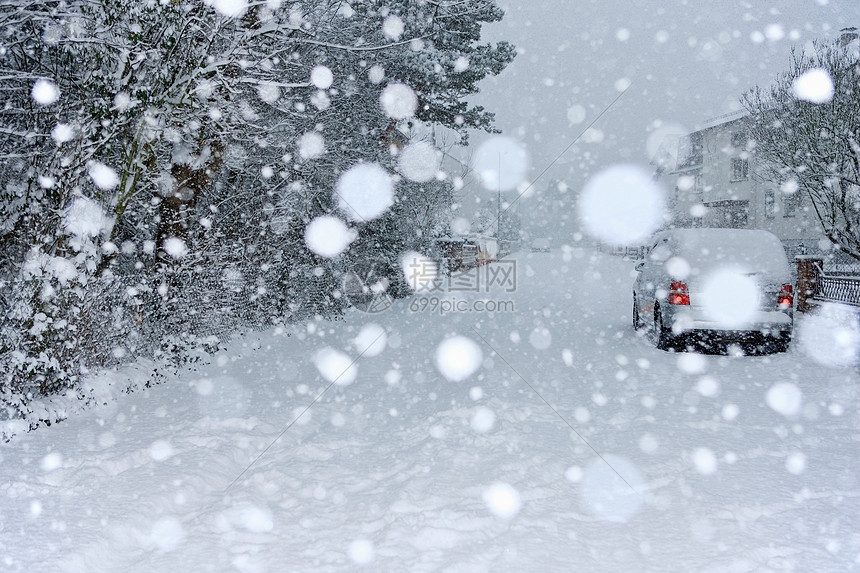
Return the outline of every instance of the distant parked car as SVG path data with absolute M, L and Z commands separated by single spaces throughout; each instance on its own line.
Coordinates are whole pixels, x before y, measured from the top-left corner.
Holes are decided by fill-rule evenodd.
M 633 289 L 633 324 L 636 329 L 649 328 L 657 347 L 664 350 L 681 346 L 685 338 L 705 342 L 747 342 L 760 340 L 776 351 L 785 351 L 791 339 L 793 323 L 793 287 L 787 258 L 779 238 L 763 230 L 709 229 L 672 229 L 659 233 L 649 242 L 646 257 L 634 267 L 638 272 Z
M 531 252 L 550 252 L 550 238 L 536 238 L 532 243 Z

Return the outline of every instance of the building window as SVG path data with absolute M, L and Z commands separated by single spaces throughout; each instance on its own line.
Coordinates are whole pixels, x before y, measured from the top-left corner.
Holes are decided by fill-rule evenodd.
M 732 181 L 746 180 L 749 176 L 749 160 L 746 158 L 733 158 L 731 161 Z
M 772 188 L 765 191 L 764 200 L 764 213 L 766 218 L 775 218 L 775 192 Z
M 784 217 L 794 217 L 796 213 L 797 208 L 800 198 L 799 192 L 795 191 L 790 193 L 783 193 L 783 213 Z
M 741 151 L 745 151 L 748 139 L 747 133 L 743 132 L 734 132 L 731 137 L 731 144 L 734 149 Z
M 727 205 L 725 210 L 726 226 L 733 228 L 745 228 L 748 224 L 748 201 L 739 201 L 731 204 Z
M 701 165 L 703 162 L 703 134 L 700 132 L 695 132 L 679 139 L 679 168 Z
M 712 226 L 726 228 L 744 228 L 748 227 L 749 221 L 749 201 L 743 200 L 725 200 L 706 204 L 711 214 L 709 217 Z

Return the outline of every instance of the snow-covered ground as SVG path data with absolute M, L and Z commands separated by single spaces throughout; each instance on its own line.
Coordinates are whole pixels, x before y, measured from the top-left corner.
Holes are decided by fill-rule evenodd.
M 18 436 L 0 449 L 0 563 L 9 571 L 664 571 L 860 571 L 860 516 L 858 378 L 856 370 L 823 367 L 794 346 L 788 354 L 753 357 L 663 353 L 632 331 L 630 324 L 631 263 L 589 252 L 518 253 L 515 293 L 496 285 L 491 293 L 448 293 L 470 306 L 476 298 L 514 302 L 515 311 L 494 313 L 420 310 L 420 298 L 398 301 L 390 311 L 374 315 L 352 312 L 341 322 L 320 322 L 288 332 L 274 330 L 241 336 L 208 364 L 148 390 L 128 395 L 56 425 Z M 357 361 L 357 373 L 340 378 L 313 404 L 330 382 L 321 375 L 341 352 L 353 360 L 376 335 L 357 337 L 368 322 L 383 326 L 387 334 Z M 461 368 L 475 353 L 437 361 L 437 347 L 451 334 L 476 341 L 483 358 L 476 372 Z

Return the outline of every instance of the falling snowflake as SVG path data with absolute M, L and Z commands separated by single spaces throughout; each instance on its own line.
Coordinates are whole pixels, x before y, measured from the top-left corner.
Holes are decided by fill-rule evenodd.
M 454 62 L 453 68 L 456 73 L 460 73 L 465 72 L 469 68 L 470 64 L 470 60 L 463 56 L 459 56 Z
M 109 227 L 109 220 L 106 216 L 104 211 L 98 203 L 86 197 L 80 196 L 75 196 L 64 214 L 64 227 L 66 231 L 72 235 L 80 237 L 90 237 L 99 235 Z
M 355 233 L 339 218 L 332 216 L 325 215 L 316 218 L 305 227 L 304 240 L 310 250 L 321 257 L 330 258 L 336 257 L 345 251 L 350 244 L 356 237 Z
M 499 482 L 492 485 L 485 490 L 482 497 L 491 512 L 497 516 L 504 519 L 510 519 L 517 515 L 521 509 L 522 505 L 521 497 L 518 491 L 513 487 L 506 483 Z
M 405 29 L 404 23 L 400 17 L 395 15 L 389 15 L 383 22 L 383 34 L 389 39 L 393 41 L 399 40 Z
M 327 66 L 319 65 L 313 68 L 310 75 L 311 83 L 316 87 L 323 90 L 330 88 L 333 83 L 333 73 Z
M 355 381 L 358 371 L 357 366 L 354 360 L 344 353 L 329 347 L 325 347 L 316 353 L 313 358 L 313 362 L 319 372 L 326 381 L 342 386 L 349 385 Z
M 350 543 L 348 550 L 348 555 L 351 561 L 358 565 L 366 565 L 372 562 L 375 555 L 375 551 L 372 542 L 366 539 L 356 539 Z
M 71 141 L 75 135 L 75 130 L 71 125 L 63 123 L 57 123 L 51 131 L 51 136 L 58 145 Z
M 307 132 L 300 136 L 297 142 L 298 151 L 300 156 L 304 159 L 314 159 L 322 156 L 325 152 L 325 140 L 323 136 L 317 132 L 311 131 L 313 132 Z
M 496 421 L 496 416 L 493 410 L 484 406 L 480 406 L 476 408 L 471 420 L 471 426 L 473 430 L 479 433 L 485 433 L 492 430 Z
M 98 188 L 106 191 L 114 188 L 119 184 L 120 180 L 116 171 L 112 168 L 100 162 L 94 161 L 88 166 L 88 174 L 92 181 Z
M 692 452 L 692 460 L 698 472 L 704 475 L 713 475 L 718 469 L 717 459 L 712 450 L 702 447 L 703 448 L 698 448 Z
M 361 163 L 351 168 L 339 177 L 336 187 L 335 199 L 340 209 L 351 221 L 364 222 L 375 219 L 383 215 L 394 202 L 394 185 L 391 177 L 381 166 L 371 163 Z
M 421 183 L 427 182 L 434 179 L 440 168 L 442 156 L 441 152 L 428 142 L 423 141 L 419 141 L 408 144 L 400 153 L 398 159 L 398 166 L 400 173 L 404 175 L 409 180 Z
M 385 114 L 392 119 L 399 120 L 410 118 L 415 114 L 418 103 L 418 99 L 415 93 L 408 85 L 401 83 L 390 83 L 383 91 L 380 97 L 380 103 Z
M 797 99 L 819 104 L 829 102 L 833 97 L 835 89 L 832 78 L 826 69 L 814 68 L 805 72 L 792 81 L 792 91 Z
M 433 259 L 414 251 L 408 251 L 401 256 L 401 268 L 406 282 L 413 291 L 420 292 L 425 292 L 433 289 L 439 276 L 439 271 L 438 264 Z
M 579 204 L 579 217 L 585 227 L 590 234 L 606 244 L 619 245 L 638 244 L 647 238 L 663 224 L 666 213 L 664 193 L 654 182 L 650 174 L 637 166 L 625 165 L 618 165 L 603 171 L 591 178 L 584 188 Z
M 799 413 L 802 405 L 802 392 L 795 384 L 788 382 L 780 382 L 773 385 L 766 394 L 766 401 L 769 407 L 784 416 L 794 416 Z
M 222 15 L 229 18 L 239 18 L 245 13 L 248 8 L 248 4 L 247 0 L 212 0 L 212 5 L 215 10 Z
M 31 96 L 36 103 L 43 106 L 51 105 L 57 102 L 60 96 L 60 91 L 57 85 L 52 81 L 45 79 L 39 79 L 33 84 L 31 92 Z
M 185 532 L 181 523 L 176 517 L 169 516 L 159 518 L 153 525 L 150 532 L 150 542 L 161 552 L 169 552 L 175 550 L 181 545 L 185 538 Z
M 369 68 L 368 73 L 368 77 L 369 81 L 373 84 L 379 84 L 384 80 L 385 76 L 385 71 L 380 65 L 374 65 Z
M 860 358 L 860 322 L 854 308 L 846 305 L 831 303 L 824 303 L 815 312 L 803 317 L 797 326 L 797 340 L 803 352 L 820 364 L 834 368 L 848 367 L 856 364 Z
M 281 95 L 280 89 L 277 85 L 270 83 L 262 83 L 257 86 L 257 92 L 259 99 L 268 104 L 275 104 Z
M 484 142 L 477 148 L 473 160 L 473 166 L 485 189 L 493 191 L 506 191 L 516 188 L 525 178 L 529 164 L 528 155 L 524 147 L 512 138 L 501 136 L 494 136 Z
M 448 380 L 456 382 L 464 380 L 473 374 L 481 366 L 483 355 L 480 346 L 474 341 L 464 336 L 456 335 L 445 339 L 437 348 L 435 356 L 437 368 Z
M 360 356 L 367 357 L 373 357 L 379 355 L 386 348 L 387 342 L 387 333 L 383 327 L 374 323 L 369 323 L 362 327 L 358 335 L 353 340 L 353 344 Z
M 177 237 L 171 237 L 164 240 L 162 246 L 163 249 L 167 254 L 176 259 L 181 259 L 189 252 L 185 241 Z

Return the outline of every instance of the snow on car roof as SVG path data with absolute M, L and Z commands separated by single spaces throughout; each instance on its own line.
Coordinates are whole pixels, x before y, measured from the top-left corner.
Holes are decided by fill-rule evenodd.
M 698 228 L 696 229 L 677 229 L 661 233 L 656 239 L 667 238 L 672 247 L 673 252 L 701 271 L 718 266 L 739 266 L 751 272 L 762 273 L 768 276 L 784 276 L 790 273 L 787 258 L 781 243 L 777 237 L 768 231 L 760 230 L 713 228 Z

